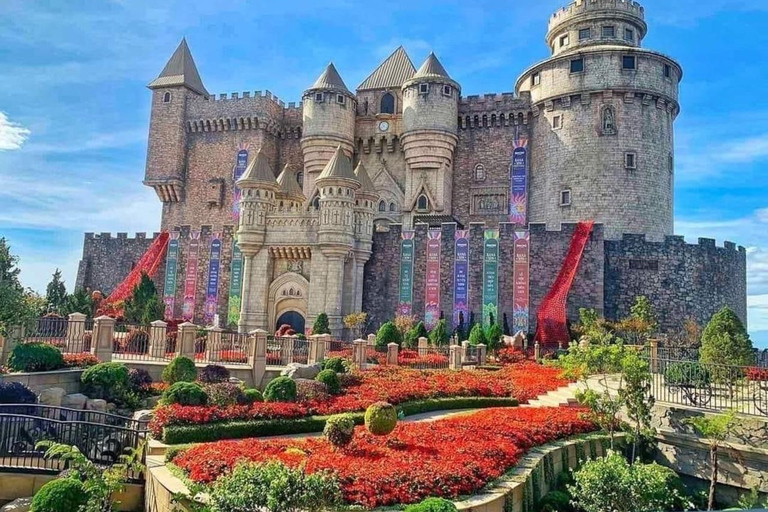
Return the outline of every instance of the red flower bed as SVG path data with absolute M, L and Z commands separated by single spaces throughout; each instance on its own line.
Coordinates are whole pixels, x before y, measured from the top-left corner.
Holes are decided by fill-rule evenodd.
M 523 454 L 531 448 L 557 439 L 595 430 L 595 425 L 582 418 L 581 410 L 569 408 L 516 408 L 512 409 L 489 409 L 469 415 L 431 422 L 400 423 L 390 436 L 382 437 L 373 436 L 362 427 L 356 428 L 354 442 L 347 449 L 335 449 L 323 438 L 267 440 L 249 439 L 197 445 L 173 460 L 193 481 L 208 483 L 229 471 L 240 461 L 279 461 L 291 467 L 305 465 L 307 472 L 333 471 L 339 479 L 346 502 L 368 508 L 417 502 L 429 496 L 455 497 L 476 492 L 490 481 L 499 477 L 516 464 Z
M 449 362 L 448 356 L 437 352 L 427 353 L 420 355 L 418 350 L 401 349 L 398 354 L 398 364 L 402 366 L 430 366 L 438 368 L 441 367 L 447 367 Z
M 522 403 L 568 383 L 559 376 L 560 370 L 543 366 L 530 362 L 524 362 L 519 364 L 506 366 L 498 371 L 426 371 L 397 367 L 381 367 L 357 373 L 358 378 L 340 394 L 324 400 L 313 400 L 291 404 L 258 402 L 248 406 L 217 407 L 213 406 L 198 407 L 174 405 L 158 408 L 150 426 L 154 436 L 160 439 L 163 426 L 171 425 L 207 423 L 230 420 L 293 418 L 312 415 L 325 415 L 365 410 L 372 402 L 385 401 L 394 404 L 429 398 L 478 396 L 485 397 L 515 397 Z
M 768 368 L 755 367 L 751 367 L 746 370 L 747 377 L 750 381 L 754 381 L 761 382 L 768 381 Z
M 68 368 L 86 368 L 98 364 L 99 362 L 98 358 L 94 355 L 90 353 L 85 352 L 83 353 L 69 353 L 63 354 L 64 365 Z

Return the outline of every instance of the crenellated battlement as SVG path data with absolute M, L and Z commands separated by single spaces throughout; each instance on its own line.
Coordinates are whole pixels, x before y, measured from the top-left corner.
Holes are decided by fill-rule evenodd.
M 590 12 L 605 11 L 609 10 L 616 11 L 639 18 L 639 20 L 644 21 L 644 8 L 637 2 L 630 0 L 576 0 L 576 1 L 556 11 L 551 17 L 549 21 L 549 29 L 550 31 L 573 18 Z
M 527 92 L 519 98 L 512 92 L 494 93 L 479 95 L 472 95 L 460 98 L 459 103 L 459 120 L 458 125 L 460 129 L 488 127 L 517 126 L 516 125 L 528 124 L 530 112 L 530 96 Z
M 150 236 L 148 237 L 146 232 L 136 232 L 133 237 L 128 236 L 128 232 L 120 232 L 116 233 L 114 238 L 112 232 L 102 232 L 100 233 L 86 232 L 84 236 L 86 240 L 123 240 L 127 241 L 144 240 L 148 240 L 152 241 L 160 235 L 160 232 L 155 232 Z
M 301 109 L 304 102 L 285 102 L 269 90 L 262 91 L 257 89 L 255 92 L 245 91 L 241 93 L 235 92 L 228 94 L 227 93 L 215 94 L 205 97 L 200 97 L 201 101 L 213 102 L 253 100 L 264 99 L 273 102 L 278 106 L 285 109 Z
M 677 235 L 667 235 L 663 242 L 649 241 L 645 234 L 624 234 L 621 239 L 610 243 L 615 243 L 625 245 L 637 244 L 638 245 L 646 245 L 660 247 L 677 247 L 700 248 L 706 250 L 716 250 L 720 251 L 746 254 L 746 249 L 742 246 L 738 246 L 734 242 L 728 241 L 724 241 L 722 246 L 718 246 L 715 239 L 700 237 L 696 243 L 688 243 L 683 236 Z

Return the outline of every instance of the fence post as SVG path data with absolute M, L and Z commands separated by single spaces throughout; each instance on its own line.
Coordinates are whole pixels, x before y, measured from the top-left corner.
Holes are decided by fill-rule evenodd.
M 165 358 L 166 348 L 167 324 L 164 320 L 157 320 L 152 322 L 151 322 L 148 352 L 151 357 Z
M 208 362 L 215 361 L 216 350 L 222 351 L 223 349 L 222 343 L 223 335 L 222 337 L 223 329 L 217 325 L 206 329 L 208 331 L 205 348 L 205 357 Z
M 280 341 L 281 351 L 281 361 L 282 365 L 286 365 L 293 362 L 293 353 L 294 337 L 284 337 L 280 338 L 275 338 Z
M 75 312 L 68 315 L 66 339 L 66 351 L 72 353 L 84 351 L 84 345 L 85 325 L 86 315 L 78 312 Z
M 478 366 L 481 366 L 486 364 L 487 358 L 487 348 L 485 344 L 479 344 L 477 345 L 478 355 Z
M 331 351 L 331 334 L 321 334 L 317 335 L 318 339 L 318 348 L 317 363 L 326 359 L 326 353 Z
M 115 319 L 105 315 L 94 319 L 94 326 L 92 334 L 92 343 L 91 352 L 102 362 L 108 362 L 112 360 L 113 342 L 114 337 Z
M 428 338 L 424 337 L 419 337 L 418 339 L 418 343 L 417 347 L 418 349 L 419 355 L 422 355 L 422 349 L 427 349 L 428 347 L 429 342 Z
M 374 334 L 368 334 L 367 337 L 367 341 L 369 346 L 375 346 L 376 340 L 376 335 Z
M 389 343 L 387 346 L 387 366 L 398 366 L 399 347 L 397 343 Z
M 538 340 L 535 342 L 534 349 L 534 359 L 538 362 L 541 358 L 541 346 Z
M 185 356 L 195 361 L 195 339 L 197 327 L 195 324 L 188 322 L 184 322 L 178 326 L 177 345 L 178 343 L 178 354 L 181 356 Z
M 257 328 L 249 333 L 252 340 L 252 350 L 250 360 L 252 371 L 253 386 L 259 388 L 265 373 L 266 369 L 267 332 Z
M 456 345 L 452 345 L 449 349 L 449 369 L 454 370 L 462 370 L 462 357 L 463 347 Z
M 354 358 L 358 365 L 361 370 L 365 370 L 367 365 L 367 340 L 359 339 L 353 341 L 353 350 Z
M 312 365 L 316 364 L 322 361 L 324 355 L 321 351 L 325 344 L 324 340 L 321 340 L 319 335 L 312 335 L 308 337 L 308 355 L 307 364 Z
M 650 351 L 650 369 L 651 373 L 657 373 L 658 369 L 658 339 L 649 339 Z
M 467 357 L 467 353 L 470 346 L 470 342 L 467 340 L 461 342 L 460 350 L 461 362 L 462 362 L 466 361 Z

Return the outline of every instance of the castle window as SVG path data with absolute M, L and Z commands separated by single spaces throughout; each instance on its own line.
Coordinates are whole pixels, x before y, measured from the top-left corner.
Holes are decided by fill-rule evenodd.
M 670 174 L 674 173 L 674 157 L 671 153 L 669 156 L 668 154 L 668 170 Z
M 345 99 L 344 95 L 339 94 L 338 96 L 337 94 L 337 103 L 342 105 L 345 104 Z
M 395 101 L 394 96 L 390 93 L 386 93 L 382 98 L 380 104 L 380 113 L 389 114 L 394 114 L 395 110 Z
M 422 211 L 427 211 L 428 209 L 428 201 L 427 197 L 423 194 L 418 197 L 417 202 L 417 210 Z
M 319 209 L 320 205 L 319 204 L 319 200 L 320 200 L 319 196 L 315 196 L 315 197 L 312 203 L 313 208 L 318 209 Z
M 444 85 L 443 88 L 443 95 L 447 96 L 451 96 L 452 92 L 452 89 L 450 85 Z
M 296 175 L 296 179 L 299 185 L 299 186 L 303 188 L 304 178 L 304 173 L 303 171 L 299 171 Z
M 171 93 L 169 92 L 165 92 L 163 98 L 163 102 L 166 103 L 170 103 L 171 99 Z
M 324 96 L 322 92 L 315 94 L 315 102 L 319 102 L 317 103 L 323 102 L 324 98 Z
M 562 128 L 563 122 L 562 115 L 554 115 L 552 119 L 552 129 L 554 130 L 558 130 Z
M 483 164 L 479 163 L 480 164 L 477 164 L 474 170 L 474 177 L 475 181 L 484 181 L 486 178 L 486 172 Z
M 425 83 L 421 83 L 423 84 L 419 84 L 419 93 L 422 94 L 427 94 L 429 91 L 429 84 Z
M 571 190 L 569 189 L 565 189 L 560 192 L 560 206 L 570 206 L 571 204 Z
M 602 124 L 602 135 L 615 135 L 617 131 L 616 126 L 616 115 L 615 111 L 613 107 L 609 105 L 603 109 Z
M 624 35 L 624 39 L 629 42 L 634 42 L 634 30 L 627 28 L 626 27 Z
M 671 67 L 669 64 L 665 64 L 664 66 L 663 73 L 664 77 L 667 78 L 671 78 Z
M 570 72 L 573 73 L 579 73 L 584 71 L 584 60 L 583 58 L 579 58 L 577 59 L 572 59 L 570 62 Z
M 636 70 L 637 66 L 637 61 L 635 56 L 623 56 L 623 69 L 626 70 Z
M 559 41 L 560 45 L 561 48 L 567 46 L 569 43 L 569 36 L 570 35 L 566 34 L 562 36 L 561 36 Z
M 603 26 L 602 29 L 602 37 L 605 38 L 614 38 L 615 36 L 615 26 Z
M 532 75 L 531 80 L 532 86 L 536 86 L 540 84 L 541 80 L 541 77 L 539 72 L 537 72 Z
M 396 212 L 396 204 L 393 202 L 389 204 L 389 211 L 392 212 Z
M 379 201 L 378 210 L 380 212 L 385 212 L 386 210 L 386 202 L 383 200 Z
M 579 30 L 579 41 L 582 41 L 587 40 L 591 38 L 591 28 L 585 28 Z
M 637 168 L 637 156 L 635 152 L 628 152 L 626 153 L 625 154 L 625 168 L 633 170 Z

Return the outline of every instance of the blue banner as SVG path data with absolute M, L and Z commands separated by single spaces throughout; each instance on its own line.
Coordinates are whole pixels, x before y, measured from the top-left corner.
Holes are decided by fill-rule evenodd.
M 526 225 L 527 221 L 527 139 L 516 140 L 512 156 L 512 163 L 510 173 L 510 199 L 509 218 L 510 222 L 520 225 Z

